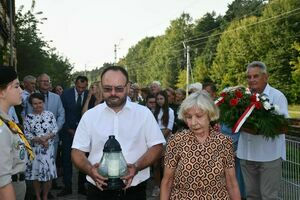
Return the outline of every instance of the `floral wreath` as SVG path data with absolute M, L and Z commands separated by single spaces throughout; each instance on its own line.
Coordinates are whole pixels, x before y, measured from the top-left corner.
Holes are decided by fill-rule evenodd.
M 288 121 L 283 115 L 279 113 L 279 106 L 271 104 L 268 98 L 265 94 L 251 93 L 249 89 L 239 86 L 233 87 L 224 89 L 221 93 L 219 98 L 214 103 L 219 107 L 220 111 L 220 122 L 227 125 L 232 128 L 233 133 L 237 133 L 241 129 L 249 133 L 253 134 L 262 135 L 267 138 L 271 138 L 273 139 L 282 133 L 287 131 Z

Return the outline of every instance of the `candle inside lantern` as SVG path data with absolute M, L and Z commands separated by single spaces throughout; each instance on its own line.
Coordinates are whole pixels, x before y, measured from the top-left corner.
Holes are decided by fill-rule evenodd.
M 119 160 L 109 160 L 108 163 L 108 176 L 114 177 L 119 176 L 119 168 L 120 168 L 119 164 Z

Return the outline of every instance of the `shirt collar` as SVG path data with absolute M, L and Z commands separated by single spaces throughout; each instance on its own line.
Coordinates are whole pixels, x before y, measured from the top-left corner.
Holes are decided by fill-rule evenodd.
M 75 95 L 78 96 L 79 95 L 76 89 L 76 87 L 74 87 Z
M 0 109 L 0 115 L 2 119 L 9 121 L 11 120 L 8 114 L 7 114 Z
M 125 104 L 121 110 L 118 112 L 122 112 L 124 110 L 128 110 L 132 109 L 132 102 L 128 101 L 128 99 L 126 99 L 126 103 Z M 104 108 L 108 110 L 110 110 L 114 112 L 116 112 L 114 110 L 107 105 L 105 101 L 104 101 L 103 105 L 104 103 Z
M 45 96 L 47 96 L 48 98 L 49 91 L 45 92 L 43 92 L 39 90 L 39 92 Z
M 269 96 L 271 87 L 270 86 L 268 83 L 267 84 L 263 92 L 263 94 L 267 95 L 268 96 Z

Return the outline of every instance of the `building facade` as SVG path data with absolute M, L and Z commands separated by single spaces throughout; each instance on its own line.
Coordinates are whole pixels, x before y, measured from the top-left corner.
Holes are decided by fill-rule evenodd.
M 0 0 L 0 65 L 7 65 L 16 66 L 16 58 L 15 37 L 15 0 Z

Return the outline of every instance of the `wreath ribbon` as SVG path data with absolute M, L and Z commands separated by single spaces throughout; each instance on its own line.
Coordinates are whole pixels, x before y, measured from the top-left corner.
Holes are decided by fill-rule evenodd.
M 34 154 L 32 149 L 29 143 L 24 134 L 17 124 L 12 121 L 8 121 L 7 124 L 8 124 L 10 129 L 14 132 L 16 132 L 24 143 L 25 145 L 25 147 L 30 157 L 30 160 L 33 160 L 34 158 Z
M 222 104 L 224 99 L 224 97 L 218 97 L 220 98 L 216 99 L 214 103 L 218 106 Z
M 235 124 L 233 128 L 232 129 L 233 133 L 237 133 L 240 129 L 246 120 L 250 115 L 255 108 L 256 107 L 255 102 L 254 102 L 249 105 L 251 106 L 248 106 L 244 112 Z

